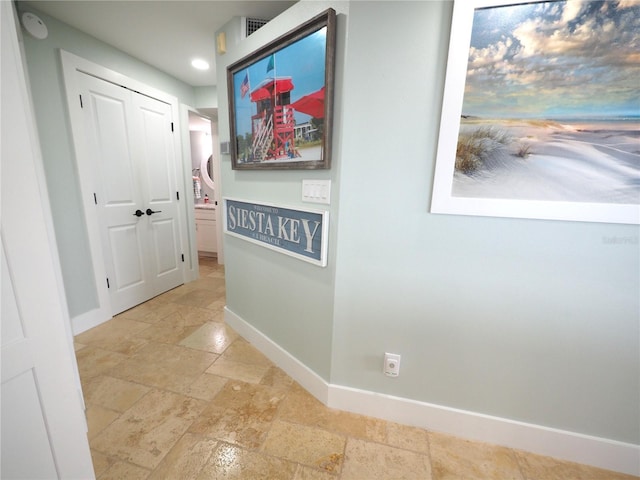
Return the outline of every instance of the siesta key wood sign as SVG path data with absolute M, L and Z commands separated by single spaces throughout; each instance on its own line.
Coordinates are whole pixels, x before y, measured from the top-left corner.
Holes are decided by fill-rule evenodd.
M 271 204 L 253 202 L 229 198 L 224 198 L 224 233 L 322 267 L 327 266 L 328 212 L 315 210 L 287 207 Z

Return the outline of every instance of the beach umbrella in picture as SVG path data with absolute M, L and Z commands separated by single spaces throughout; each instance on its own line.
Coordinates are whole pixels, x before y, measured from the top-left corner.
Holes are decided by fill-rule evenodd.
M 277 95 L 288 92 L 294 89 L 291 77 L 282 77 L 278 78 L 269 78 L 260 83 L 250 94 L 250 98 L 253 103 L 261 100 L 272 98 L 274 94 Z
M 290 105 L 297 111 L 311 116 L 315 118 L 324 118 L 324 100 L 325 86 L 320 89 L 308 95 L 302 97 L 295 102 Z

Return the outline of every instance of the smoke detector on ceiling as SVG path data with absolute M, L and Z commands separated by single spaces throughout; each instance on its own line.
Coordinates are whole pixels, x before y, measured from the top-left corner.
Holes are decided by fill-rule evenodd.
M 36 15 L 30 12 L 24 12 L 21 18 L 22 24 L 25 30 L 33 37 L 40 40 L 47 38 L 48 34 L 48 30 L 46 24 Z

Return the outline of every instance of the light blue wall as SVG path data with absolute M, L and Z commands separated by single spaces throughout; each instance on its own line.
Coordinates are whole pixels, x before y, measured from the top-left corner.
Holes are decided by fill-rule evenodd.
M 344 122 L 336 273 L 332 383 L 339 384 L 636 444 L 640 443 L 640 261 L 637 226 L 435 215 L 428 213 L 432 187 L 452 4 L 433 2 L 351 2 L 348 29 L 348 66 L 344 84 Z M 401 376 L 392 380 L 381 374 L 381 361 L 384 351 L 402 354 Z M 629 244 L 607 243 L 609 237 L 631 240 Z
M 24 33 L 24 44 L 30 82 L 41 145 L 47 183 L 67 300 L 71 318 L 96 308 L 98 303 L 90 255 L 86 224 L 83 215 L 79 183 L 67 113 L 59 49 L 67 51 L 177 97 L 180 102 L 192 105 L 196 102 L 193 88 L 141 62 L 106 44 L 19 2 L 17 2 L 18 11 L 33 11 L 47 24 L 49 35 L 45 40 L 37 40 Z
M 240 239 L 228 237 L 224 239 L 227 292 L 227 306 L 235 313 L 250 323 L 327 381 L 330 375 L 337 215 L 340 155 L 341 97 L 338 93 L 334 123 L 334 145 L 338 145 L 333 154 L 331 170 L 235 171 L 231 169 L 230 156 L 221 154 L 222 196 L 293 206 L 319 207 L 301 201 L 302 179 L 330 179 L 332 183 L 332 205 L 327 207 L 330 213 L 330 229 L 328 267 L 322 268 L 246 242 Z M 229 119 L 226 83 L 226 67 L 270 41 L 313 17 L 332 5 L 339 14 L 338 57 L 336 64 L 336 86 L 340 89 L 344 69 L 345 27 L 347 2 L 300 2 L 238 44 L 231 43 L 228 39 L 237 38 L 237 33 L 229 30 L 240 25 L 234 20 L 227 25 L 227 53 L 216 58 L 217 67 L 219 128 L 221 142 L 229 141 Z
M 198 109 L 203 108 L 203 109 L 216 108 L 218 107 L 218 95 L 216 86 L 209 86 L 205 87 L 194 87 L 195 97 L 195 103 L 193 106 Z
M 640 257 L 637 226 L 571 222 L 437 215 L 429 214 L 452 6 L 451 2 L 299 2 L 222 57 L 218 79 L 221 142 L 228 140 L 225 67 L 331 5 L 340 13 L 336 88 L 333 166 L 328 172 L 232 172 L 228 156 L 222 156 L 223 195 L 298 206 L 301 178 L 329 178 L 333 180 L 329 266 L 321 269 L 234 238 L 226 238 L 227 306 L 329 382 L 490 415 L 632 443 L 640 444 Z M 383 352 L 402 354 L 401 376 L 392 380 L 381 373 Z M 630 243 L 610 243 L 609 238 L 630 239 Z

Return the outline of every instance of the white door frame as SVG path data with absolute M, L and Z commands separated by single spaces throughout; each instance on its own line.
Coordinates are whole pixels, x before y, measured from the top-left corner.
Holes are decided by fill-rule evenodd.
M 193 113 L 197 115 L 210 120 L 212 125 L 213 151 L 213 160 L 214 192 L 214 200 L 216 203 L 215 215 L 216 221 L 216 243 L 217 249 L 216 256 L 218 265 L 224 265 L 224 250 L 222 226 L 223 224 L 223 217 L 221 189 L 221 171 L 219 147 L 219 143 L 217 131 L 217 123 L 206 114 L 195 108 L 185 104 L 180 105 L 182 123 L 183 157 L 185 160 L 185 172 L 192 170 L 190 143 L 189 118 L 189 113 Z M 196 267 L 193 272 L 194 280 L 198 278 L 198 271 L 197 267 L 198 255 L 195 228 L 195 218 L 194 209 L 192 205 L 189 220 L 189 226 L 191 238 L 193 239 L 192 248 L 192 262 L 195 262 Z M 216 130 L 214 134 L 213 127 L 216 124 Z M 192 203 L 195 203 L 192 197 Z
M 93 214 L 95 205 L 93 179 L 84 132 L 83 112 L 78 108 L 80 87 L 77 80 L 77 72 L 81 72 L 127 88 L 171 105 L 172 117 L 175 123 L 174 127 L 176 134 L 174 145 L 176 158 L 182 158 L 179 105 L 177 98 L 127 76 L 65 51 L 60 50 L 68 111 L 78 171 L 83 211 L 86 224 L 99 306 L 97 308 L 70 320 L 74 334 L 79 334 L 112 318 L 109 294 L 106 282 L 107 277 L 101 245 L 100 232 L 97 218 Z M 180 240 L 185 249 L 185 256 L 191 256 L 191 247 L 188 236 L 186 219 L 193 208 L 193 202 L 189 194 L 191 187 L 187 185 L 183 159 L 182 168 L 177 168 L 177 182 L 183 207 L 181 212 L 183 221 L 180 222 Z M 191 274 L 185 274 L 185 282 L 191 280 Z
M 185 265 L 185 271 L 191 280 L 196 280 L 199 275 L 198 255 L 195 225 L 195 217 L 194 196 L 190 192 L 188 200 L 190 204 L 186 213 L 188 228 L 190 257 L 189 258 L 189 263 Z M 192 171 L 189 124 L 189 113 L 192 112 L 202 116 L 198 110 L 185 104 L 180 104 L 180 112 L 183 159 L 183 167 L 186 173 Z M 191 175 L 187 180 L 191 183 Z M 189 182 L 189 186 L 193 189 L 193 185 Z

